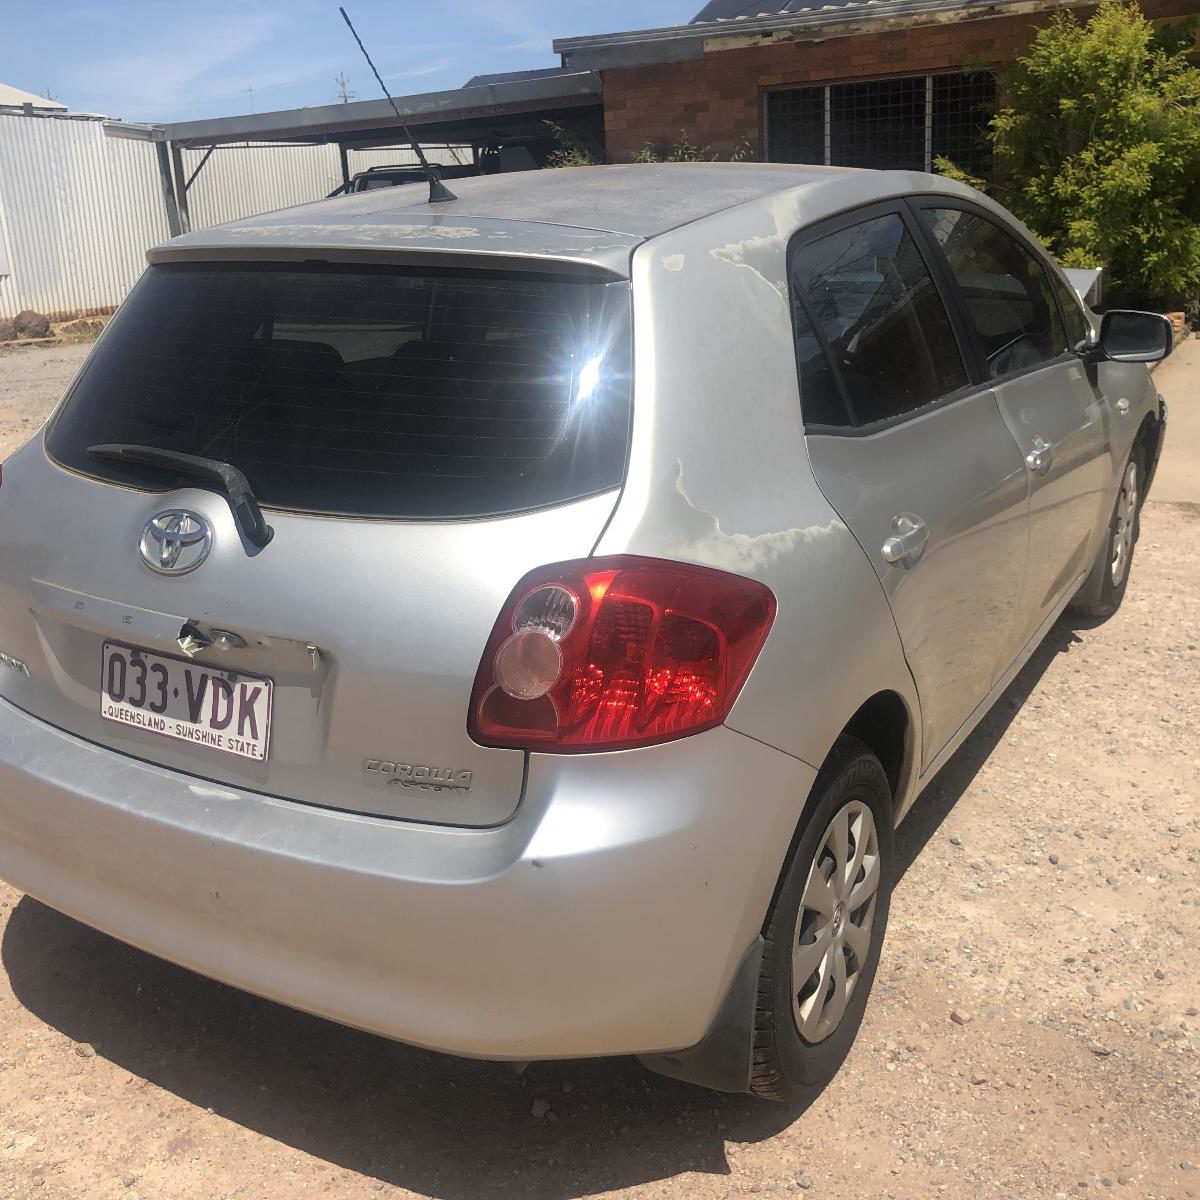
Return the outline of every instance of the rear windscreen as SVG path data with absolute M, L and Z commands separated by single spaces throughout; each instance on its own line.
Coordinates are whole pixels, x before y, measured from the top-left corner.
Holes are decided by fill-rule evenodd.
M 152 446 L 220 460 L 243 470 L 262 505 L 301 511 L 376 517 L 458 517 L 494 515 L 554 504 L 618 486 L 623 477 L 631 412 L 630 317 L 628 283 L 500 273 L 304 265 L 169 264 L 148 269 L 98 344 L 46 438 L 49 454 L 65 466 L 97 477 L 154 489 L 195 482 L 168 472 L 89 456 L 88 447 L 105 442 Z

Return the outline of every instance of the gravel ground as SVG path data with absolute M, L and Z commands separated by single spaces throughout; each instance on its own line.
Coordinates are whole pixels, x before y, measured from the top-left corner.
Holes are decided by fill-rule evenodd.
M 63 392 L 91 348 L 90 342 L 53 347 L 37 347 L 0 351 L 0 461 L 26 440 L 48 414 Z
M 1200 1197 L 1200 607 L 1200 478 L 1190 503 L 1149 503 L 1126 604 L 1114 619 L 1093 629 L 1061 622 L 982 725 L 940 775 L 900 831 L 901 876 L 878 982 L 857 1044 L 839 1078 L 800 1112 L 705 1092 L 645 1074 L 630 1060 L 534 1065 L 521 1077 L 503 1066 L 451 1060 L 342 1029 L 217 985 L 116 943 L 0 886 L 0 1197 L 63 1197 L 113 1200 L 402 1196 L 555 1200 L 594 1195 L 701 1200 L 750 1195 L 830 1198 L 1125 1197 L 1147 1200 Z M 13 448 L 51 403 L 83 351 L 73 348 L 0 357 L 0 455 Z M 1194 403 L 1196 371 L 1178 369 L 1160 384 L 1182 404 Z M 1173 464 L 1196 449 L 1168 444 Z

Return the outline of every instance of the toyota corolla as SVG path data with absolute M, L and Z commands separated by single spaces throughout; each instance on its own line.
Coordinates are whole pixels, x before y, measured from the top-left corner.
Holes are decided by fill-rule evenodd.
M 458 197 L 431 203 L 417 186 L 367 193 L 203 230 L 161 246 L 46 426 L 5 464 L 0 492 L 0 875 L 44 902 L 146 950 L 247 990 L 356 1027 L 453 1054 L 509 1060 L 637 1054 L 658 1072 L 783 1100 L 834 1073 L 858 1029 L 879 958 L 894 871 L 893 830 L 1069 604 L 1099 618 L 1121 603 L 1166 420 L 1145 366 L 1171 349 L 1163 318 L 1124 310 L 1095 317 L 1042 247 L 997 204 L 966 187 L 930 175 L 783 166 L 684 164 L 549 171 L 454 182 Z

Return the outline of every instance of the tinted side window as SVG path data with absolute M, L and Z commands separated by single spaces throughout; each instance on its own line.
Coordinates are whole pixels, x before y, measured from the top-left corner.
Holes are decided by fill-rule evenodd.
M 917 247 L 899 215 L 889 214 L 844 229 L 799 247 L 790 266 L 793 291 L 823 336 L 843 386 L 853 423 L 862 426 L 921 408 L 969 382 L 945 308 Z M 803 337 L 799 337 L 805 421 L 828 421 L 820 413 L 837 413 L 840 407 L 830 372 L 811 371 L 807 382 L 803 377 Z
M 1046 270 L 1036 258 L 1012 236 L 988 220 L 967 211 L 941 208 L 923 210 L 924 220 L 944 252 L 963 295 L 968 316 L 976 334 L 991 378 L 1039 365 L 1062 354 L 1068 343 Z
M 1065 319 L 1070 348 L 1078 348 L 1081 343 L 1090 339 L 1092 332 L 1091 326 L 1085 315 L 1074 288 L 1067 282 L 1051 272 L 1051 283 L 1058 297 L 1061 309 Z

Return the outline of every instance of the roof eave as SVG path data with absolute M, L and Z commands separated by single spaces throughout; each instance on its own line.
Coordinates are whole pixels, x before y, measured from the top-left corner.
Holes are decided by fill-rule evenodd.
M 577 70 L 596 70 L 698 59 L 709 49 L 723 49 L 718 43 L 743 39 L 805 41 L 960 20 L 977 20 L 1083 5 L 1088 0 L 862 0 L 835 8 L 812 8 L 796 13 L 720 20 L 643 30 L 554 40 L 553 48 L 567 66 Z

